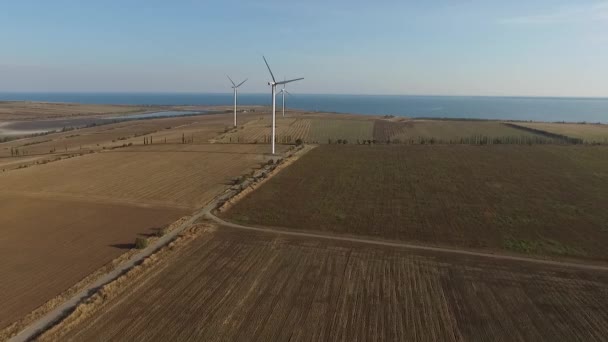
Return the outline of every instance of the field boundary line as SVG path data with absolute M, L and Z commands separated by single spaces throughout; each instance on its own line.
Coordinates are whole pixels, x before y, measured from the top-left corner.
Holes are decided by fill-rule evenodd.
M 357 243 L 380 246 L 392 247 L 424 251 L 437 252 L 447 254 L 455 254 L 504 260 L 534 263 L 543 265 L 574 268 L 584 270 L 604 271 L 608 273 L 608 266 L 561 261 L 537 259 L 521 256 L 517 256 L 470 251 L 469 250 L 428 246 L 396 241 L 370 239 L 362 237 L 353 237 L 311 232 L 293 231 L 275 228 L 247 226 L 223 220 L 215 215 L 210 209 L 207 213 L 207 217 L 219 224 L 227 227 L 244 230 L 300 237 L 321 239 L 337 241 Z

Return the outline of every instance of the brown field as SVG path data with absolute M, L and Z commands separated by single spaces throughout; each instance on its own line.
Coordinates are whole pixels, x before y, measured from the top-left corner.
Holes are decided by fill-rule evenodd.
M 109 114 L 122 114 L 146 111 L 152 108 L 148 106 L 105 105 L 94 104 L 57 103 L 41 102 L 19 101 L 0 101 L 0 121 L 9 120 L 28 120 L 71 117 L 82 116 L 91 116 Z
M 575 138 L 583 139 L 583 141 L 590 143 L 608 143 L 608 125 L 592 124 L 555 123 L 518 122 L 517 125 L 528 127 L 549 132 Z
M 163 144 L 128 148 L 91 154 L 0 174 L 0 305 L 3 309 L 0 315 L 0 330 L 60 293 L 130 248 L 138 234 L 149 234 L 202 206 L 229 187 L 231 178 L 248 172 L 269 158 L 262 153 L 268 152 L 268 145 L 215 145 Z
M 49 194 L 71 198 L 93 198 L 100 200 L 115 202 L 171 206 L 179 208 L 196 208 L 202 206 L 225 188 L 232 178 L 247 172 L 268 158 L 262 155 L 269 150 L 267 145 L 228 145 L 224 144 L 204 145 L 160 145 L 139 146 L 93 154 L 9 172 L 0 176 L 0 191 L 4 193 Z
M 95 301 L 79 311 L 40 340 L 85 341 L 97 340 L 204 341 L 455 341 L 501 340 L 555 341 L 560 340 L 603 341 L 608 333 L 608 277 L 605 273 L 576 271 L 557 267 L 543 267 L 494 260 L 414 253 L 403 250 L 255 233 L 242 233 L 224 227 L 214 232 L 205 233 L 181 248 L 172 250 L 146 272 L 134 274 L 127 284 L 110 287 Z
M 124 252 L 137 235 L 154 234 L 156 228 L 160 228 L 189 213 L 190 211 L 163 207 L 147 207 L 95 202 L 90 200 L 79 200 L 59 199 L 52 195 L 43 197 L 8 195 L 1 191 L 0 196 L 0 275 L 0 329 L 36 308 Z
M 314 230 L 417 242 L 429 244 L 504 251 L 560 257 L 608 260 L 608 211 L 604 208 L 608 200 L 608 148 L 600 146 L 524 146 L 512 145 L 488 146 L 446 145 L 424 146 L 414 145 L 350 146 L 322 145 L 305 155 L 237 204 L 223 216 L 241 223 L 306 230 Z
M 455 142 L 463 138 L 468 138 L 472 136 L 485 136 L 493 138 L 507 137 L 536 136 L 535 134 L 506 126 L 497 121 L 453 120 L 403 120 L 399 121 L 391 120 L 375 120 L 374 127 L 374 139 L 380 142 L 397 139 L 404 143 L 412 140 L 415 144 L 418 138 L 433 138 L 441 142 Z

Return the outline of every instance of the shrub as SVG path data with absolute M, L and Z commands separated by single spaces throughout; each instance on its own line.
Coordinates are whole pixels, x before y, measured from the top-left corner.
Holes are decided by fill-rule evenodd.
M 147 247 L 148 245 L 148 241 L 146 238 L 142 237 L 137 237 L 135 241 L 135 248 L 138 249 L 143 249 Z
M 169 231 L 168 227 L 164 227 L 162 228 L 161 228 L 156 231 L 156 235 L 157 237 L 161 237 L 167 234 Z
M 303 143 L 302 139 L 296 139 L 295 143 L 297 147 L 298 146 L 299 146 L 303 144 Z
M 348 144 L 348 141 L 345 139 L 343 139 L 342 142 L 344 144 Z
M 267 163 L 267 165 L 273 165 L 274 164 L 274 160 L 272 159 L 270 159 Z

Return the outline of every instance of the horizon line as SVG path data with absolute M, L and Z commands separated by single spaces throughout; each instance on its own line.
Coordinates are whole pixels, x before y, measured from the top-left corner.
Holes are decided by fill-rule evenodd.
M 577 96 L 545 95 L 489 95 L 451 94 L 396 94 L 364 93 L 299 93 L 298 91 L 297 95 L 319 96 L 379 96 L 402 97 L 465 97 L 488 98 L 520 98 L 543 99 L 587 99 L 608 100 L 608 96 Z M 168 95 L 177 95 L 181 94 L 188 95 L 232 95 L 232 92 L 207 92 L 185 91 L 0 91 L 0 94 L 60 94 L 105 95 L 127 95 L 131 94 L 146 95 L 146 94 L 153 95 L 159 94 Z M 239 95 L 269 95 L 265 92 L 240 92 Z M 28 101 L 26 100 L 0 100 L 1 101 Z

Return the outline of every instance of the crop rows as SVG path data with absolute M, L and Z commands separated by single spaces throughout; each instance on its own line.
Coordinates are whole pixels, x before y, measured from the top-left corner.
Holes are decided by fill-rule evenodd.
M 189 150 L 187 146 L 152 145 L 146 148 L 94 154 L 7 173 L 0 180 L 0 190 L 14 192 L 37 192 L 61 194 L 129 202 L 169 205 L 180 207 L 195 207 L 202 206 L 224 188 L 229 180 L 246 172 L 263 160 L 261 154 L 263 146 L 244 147 L 221 145 L 213 151 L 202 146 L 199 150 Z M 257 151 L 245 152 L 253 148 Z
M 360 245 L 329 243 L 311 239 L 304 240 L 237 232 L 221 227 L 219 231 L 207 233 L 162 261 L 150 272 L 132 280 L 119 296 L 94 309 L 91 316 L 73 325 L 61 326 L 41 340 L 146 340 L 179 341 L 191 340 L 210 341 L 244 340 L 251 341 L 381 341 L 411 340 L 422 341 L 517 340 L 569 340 L 602 341 L 608 332 L 608 295 L 606 275 L 571 271 L 557 268 L 542 269 L 493 261 L 414 254 L 390 248 L 371 248 Z
M 220 141 L 224 143 L 257 143 L 266 144 L 271 142 L 271 120 L 267 117 L 261 117 L 256 120 L 253 120 L 243 126 L 233 130 L 225 134 L 221 137 Z M 308 135 L 310 126 L 310 121 L 306 119 L 296 118 L 287 118 L 277 117 L 276 124 L 276 142 L 283 144 L 292 144 L 298 139 L 305 141 Z

